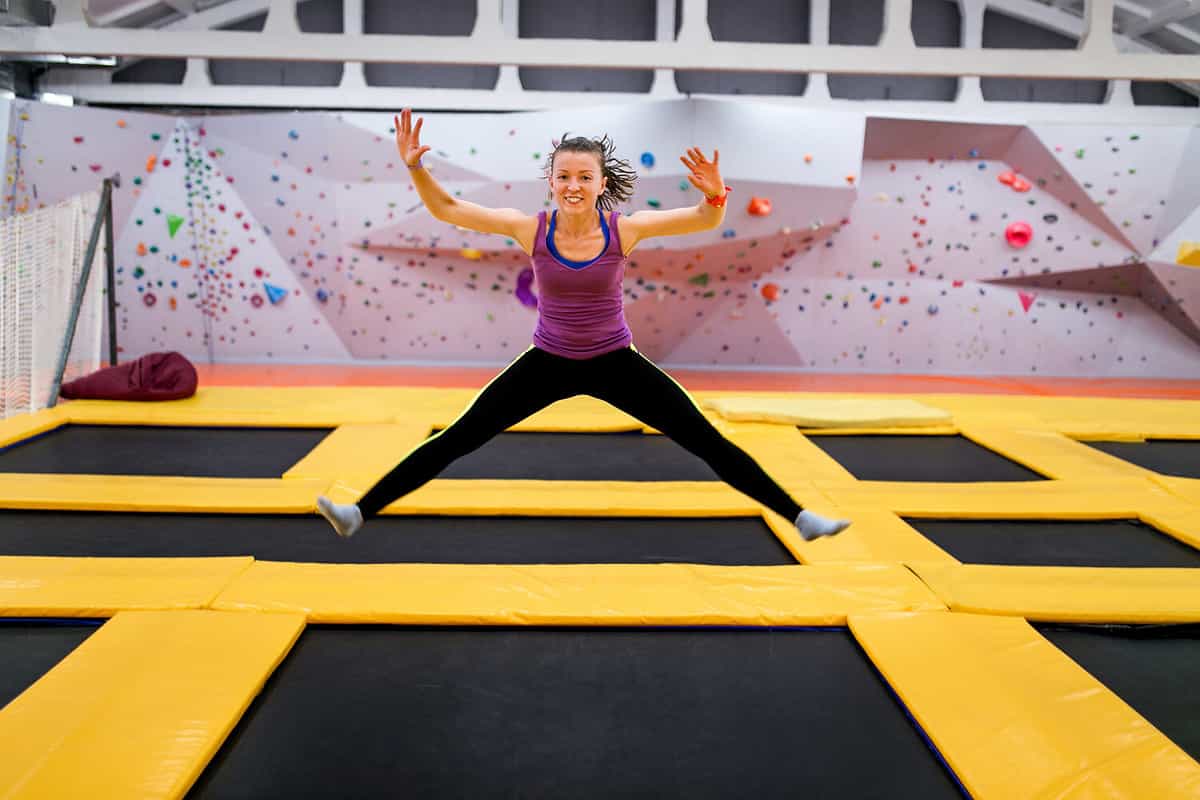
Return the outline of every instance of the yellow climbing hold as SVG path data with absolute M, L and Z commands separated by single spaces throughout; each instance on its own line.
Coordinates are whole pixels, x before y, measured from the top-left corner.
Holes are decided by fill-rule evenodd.
M 1200 242 L 1194 242 L 1184 241 L 1180 245 L 1177 255 L 1177 263 L 1186 266 L 1200 267 Z

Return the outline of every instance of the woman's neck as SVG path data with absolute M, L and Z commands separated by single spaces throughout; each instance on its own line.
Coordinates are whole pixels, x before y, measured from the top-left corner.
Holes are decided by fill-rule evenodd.
M 557 232 L 570 239 L 583 239 L 594 233 L 600 226 L 600 218 L 598 212 L 594 216 L 586 214 L 574 215 L 565 215 L 559 212 L 556 216 L 555 228 Z

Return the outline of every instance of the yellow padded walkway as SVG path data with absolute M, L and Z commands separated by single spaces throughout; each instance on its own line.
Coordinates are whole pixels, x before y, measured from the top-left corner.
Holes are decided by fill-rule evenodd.
M 359 565 L 300 564 L 259 561 L 233 581 L 215 600 L 212 607 L 221 610 L 303 613 L 313 623 L 362 622 L 396 624 L 469 625 L 844 625 L 848 614 L 900 610 L 942 610 L 944 605 L 906 569 L 895 565 L 729 567 L 677 564 L 645 565 L 452 565 L 430 564 Z
M 974 798 L 1045 800 L 1065 798 L 1148 798 L 1178 800 L 1200 796 L 1200 765 L 1021 619 L 960 614 L 881 614 L 850 617 L 849 628 Z
M 0 556 L 0 617 L 107 617 L 124 610 L 202 609 L 208 607 L 219 593 L 254 562 L 250 556 L 204 558 L 81 558 Z
M 0 713 L 0 796 L 7 799 L 100 797 L 152 799 L 181 797 L 195 781 L 277 665 L 282 661 L 304 628 L 303 616 L 279 614 L 229 614 L 207 611 L 173 611 L 169 612 L 123 612 L 110 620 Z

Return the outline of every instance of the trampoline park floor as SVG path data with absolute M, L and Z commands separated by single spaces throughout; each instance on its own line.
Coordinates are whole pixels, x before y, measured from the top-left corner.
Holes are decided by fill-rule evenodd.
M 0 752 L 0 795 L 15 797 L 695 796 L 960 797 L 1200 797 L 1200 383 L 855 377 L 675 372 L 724 435 L 749 452 L 805 507 L 855 521 L 837 538 L 804 543 L 789 522 L 722 483 L 706 464 L 640 423 L 591 398 L 570 398 L 518 424 L 387 509 L 351 540 L 338 540 L 313 510 L 318 493 L 350 502 L 422 440 L 452 422 L 494 370 L 200 367 L 202 389 L 190 400 L 155 404 L 79 401 L 0 424 Z

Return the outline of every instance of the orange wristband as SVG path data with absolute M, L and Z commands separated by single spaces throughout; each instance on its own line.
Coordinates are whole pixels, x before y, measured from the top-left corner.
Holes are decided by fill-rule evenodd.
M 705 202 L 715 207 L 720 208 L 725 206 L 729 192 L 733 190 L 730 186 L 724 186 L 725 192 L 722 194 L 709 197 L 706 196 Z

